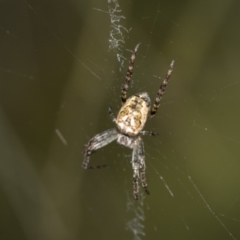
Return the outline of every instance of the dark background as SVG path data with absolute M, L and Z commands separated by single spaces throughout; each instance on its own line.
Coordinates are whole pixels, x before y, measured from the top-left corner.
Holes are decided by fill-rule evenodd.
M 1 213 L 0 239 L 96 239 L 100 240 L 117 239 L 240 239 L 240 227 L 240 131 L 239 127 L 240 113 L 239 65 L 240 61 L 239 1 L 208 1 L 122 1 L 110 3 L 106 1 L 11 0 L 0 2 L 0 198 Z M 111 105 L 116 115 L 120 105 L 120 89 L 123 82 L 131 52 L 138 42 L 141 42 L 134 70 L 133 83 L 129 91 L 130 95 L 140 91 L 147 91 L 153 99 L 172 59 L 175 63 L 173 74 L 156 117 L 148 122 L 145 129 L 159 132 L 158 138 L 144 137 L 148 180 L 150 196 L 141 195 L 141 199 L 137 202 L 132 199 L 132 186 L 131 151 L 114 143 L 100 150 L 91 157 L 93 164 L 108 164 L 107 168 L 94 171 L 85 171 L 81 168 L 83 147 L 96 133 L 115 127 L 108 115 L 107 109 Z M 115 49 L 110 48 L 111 33 L 119 44 Z M 116 57 L 122 55 L 120 63 Z

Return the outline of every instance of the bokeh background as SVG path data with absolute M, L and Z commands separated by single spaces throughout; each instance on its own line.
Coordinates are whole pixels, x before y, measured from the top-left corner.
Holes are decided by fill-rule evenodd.
M 0 239 L 50 239 L 96 239 L 100 240 L 115 239 L 190 239 L 223 240 L 240 238 L 240 128 L 240 87 L 240 29 L 239 2 L 234 0 L 208 1 L 181 1 L 171 0 L 131 1 L 29 0 L 2 0 L 0 4 L 0 185 L 0 203 L 1 209 Z M 84 171 L 81 166 L 84 146 L 95 134 L 114 127 L 106 111 L 110 105 L 116 114 L 120 106 L 120 89 L 124 79 L 131 52 L 138 42 L 141 42 L 134 70 L 133 83 L 129 91 L 130 95 L 140 91 L 147 91 L 153 100 L 172 59 L 175 63 L 174 71 L 157 115 L 146 124 L 146 129 L 159 132 L 158 138 L 144 137 L 148 180 L 150 196 L 141 195 L 141 199 L 137 202 L 132 199 L 132 184 L 131 151 L 114 143 L 100 150 L 91 157 L 92 164 L 108 164 L 107 168 L 91 171 Z

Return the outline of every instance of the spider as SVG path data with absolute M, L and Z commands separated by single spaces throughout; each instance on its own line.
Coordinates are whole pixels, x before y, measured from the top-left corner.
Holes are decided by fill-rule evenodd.
M 133 182 L 133 195 L 135 200 L 139 199 L 139 177 L 141 180 L 142 186 L 147 194 L 149 194 L 145 172 L 146 168 L 145 161 L 144 144 L 141 136 L 144 135 L 154 136 L 158 134 L 151 131 L 144 131 L 143 129 L 148 118 L 152 118 L 156 113 L 160 105 L 160 101 L 165 91 L 173 69 L 174 61 L 172 61 L 166 76 L 159 88 L 157 94 L 155 101 L 151 108 L 151 101 L 148 93 L 142 92 L 135 94 L 127 99 L 127 93 L 133 72 L 134 61 L 138 50 L 139 43 L 135 48 L 132 54 L 126 76 L 125 82 L 121 89 L 121 97 L 122 105 L 116 118 L 114 115 L 111 108 L 109 108 L 109 114 L 116 127 L 103 132 L 94 136 L 87 144 L 84 151 L 84 159 L 82 165 L 83 169 L 90 169 L 99 168 L 105 166 L 88 166 L 91 154 L 98 149 L 103 147 L 115 140 L 121 145 L 125 146 L 133 150 L 132 154 Z

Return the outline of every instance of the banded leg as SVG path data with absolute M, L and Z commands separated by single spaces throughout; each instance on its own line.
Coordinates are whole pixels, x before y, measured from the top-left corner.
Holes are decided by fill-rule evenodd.
M 134 168 L 133 177 L 133 195 L 135 200 L 138 200 L 139 198 L 139 170 L 135 169 Z
M 155 136 L 157 136 L 159 134 L 151 131 L 146 131 L 144 130 L 139 133 L 142 135 Z
M 115 129 L 110 129 L 99 134 L 98 134 L 91 139 L 85 147 L 84 154 L 84 159 L 82 165 L 83 168 L 86 169 L 94 169 L 102 167 L 107 165 L 89 166 L 88 166 L 90 158 L 90 155 L 96 150 L 105 146 L 111 142 L 117 139 L 118 134 L 116 129 L 114 128 Z
M 147 194 L 150 194 L 147 188 L 146 173 L 145 157 L 144 148 L 144 144 L 142 140 L 141 141 L 141 142 L 139 146 L 139 154 L 138 152 L 140 163 L 140 177 L 142 184 L 142 186 Z
M 137 44 L 135 48 L 133 53 L 132 54 L 129 65 L 126 76 L 125 81 L 125 82 L 122 87 L 121 92 L 121 97 L 122 103 L 123 105 L 126 101 L 127 97 L 127 93 L 131 79 L 133 73 L 132 69 L 133 70 L 134 61 L 136 57 L 137 51 L 140 44 Z
M 150 113 L 150 117 L 153 117 L 156 113 L 160 105 L 160 102 L 163 95 L 165 91 L 169 80 L 172 73 L 174 64 L 174 59 L 171 63 L 166 76 L 159 88 L 155 101 Z
M 139 137 L 136 144 L 133 148 L 132 162 L 133 174 L 133 195 L 135 200 L 138 200 L 139 198 L 139 178 L 141 179 L 142 185 L 145 190 L 146 193 L 149 194 L 149 192 L 147 188 L 147 185 L 145 173 L 145 159 L 143 142 L 141 138 Z
M 108 111 L 109 109 L 109 114 L 111 118 L 114 123 L 116 122 L 116 119 L 114 115 L 111 107 L 109 107 Z

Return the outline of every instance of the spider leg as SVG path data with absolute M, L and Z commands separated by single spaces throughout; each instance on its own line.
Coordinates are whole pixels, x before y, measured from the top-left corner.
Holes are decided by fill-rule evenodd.
M 134 169 L 133 178 L 133 195 L 135 200 L 138 200 L 139 198 L 139 182 L 138 184 L 139 176 L 139 169 Z
M 151 131 L 144 131 L 144 130 L 139 133 L 142 135 L 155 136 L 157 136 L 159 134 Z
M 121 92 L 121 97 L 122 103 L 123 105 L 126 101 L 127 97 L 127 93 L 131 79 L 133 73 L 132 69 L 133 70 L 134 61 L 136 57 L 137 51 L 140 44 L 137 44 L 132 54 L 129 65 L 126 76 L 125 81 L 125 82 L 122 87 Z
M 133 195 L 135 200 L 138 200 L 139 198 L 139 165 L 138 150 L 139 146 L 137 142 L 133 147 L 132 160 L 133 176 Z
M 114 115 L 111 107 L 109 107 L 108 111 L 109 109 L 109 114 L 111 118 L 114 123 L 116 122 L 116 119 Z
M 153 117 L 156 113 L 160 105 L 160 102 L 163 95 L 165 91 L 169 80 L 172 73 L 174 64 L 174 59 L 171 63 L 166 76 L 159 88 L 154 104 L 150 112 L 150 117 Z
M 142 139 L 139 136 L 133 148 L 132 162 L 133 174 L 133 195 L 135 200 L 138 200 L 139 198 L 139 178 L 141 179 L 142 185 L 145 190 L 146 193 L 149 194 L 149 192 L 147 188 L 147 184 L 145 170 L 146 169 L 145 164 L 145 160 L 144 147 Z
M 94 169 L 102 167 L 107 165 L 97 166 L 88 166 L 91 154 L 98 149 L 103 147 L 115 140 L 117 139 L 118 133 L 116 129 L 114 128 L 115 129 L 110 129 L 99 134 L 98 134 L 91 139 L 85 147 L 84 154 L 84 159 L 82 165 L 83 168 L 86 169 Z
M 147 194 L 150 194 L 147 188 L 146 173 L 145 174 L 146 170 L 145 159 L 144 144 L 142 140 L 143 139 L 141 139 L 139 147 L 139 154 L 138 152 L 140 163 L 140 176 L 142 184 L 142 186 Z

